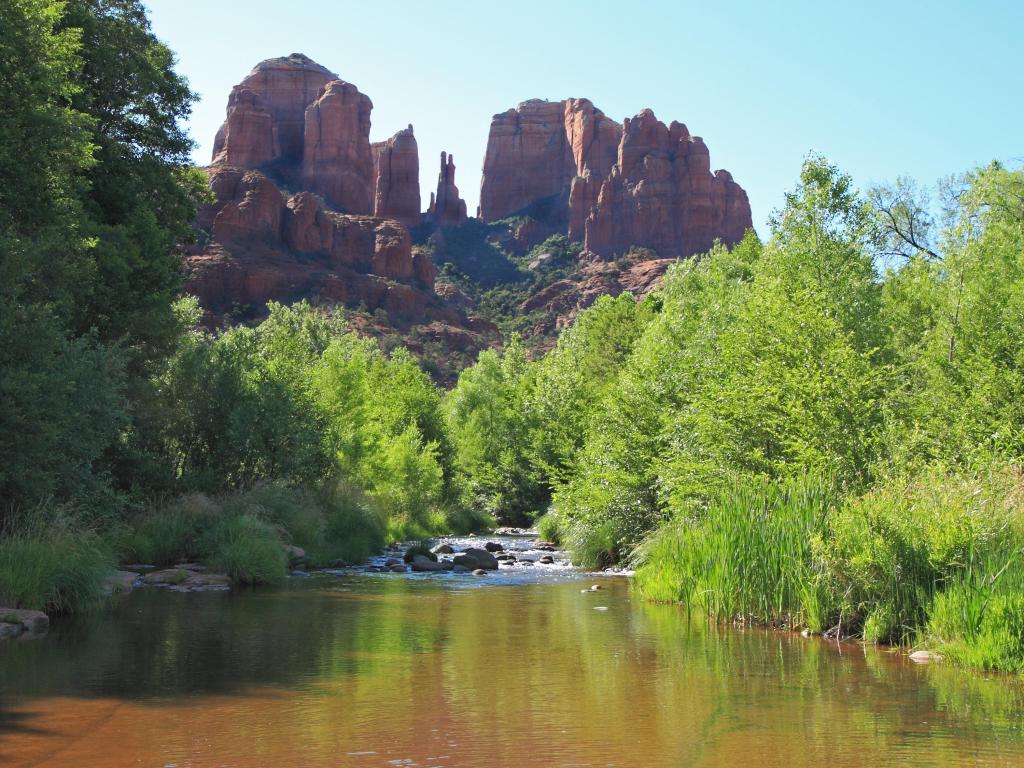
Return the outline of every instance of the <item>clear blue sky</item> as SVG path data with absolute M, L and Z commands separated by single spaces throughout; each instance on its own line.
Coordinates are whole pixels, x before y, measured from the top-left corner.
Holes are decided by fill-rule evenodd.
M 819 151 L 853 175 L 860 187 L 908 174 L 925 183 L 994 159 L 1019 164 L 1024 153 L 1024 0 L 805 2 L 750 0 L 511 0 L 507 2 L 291 0 L 148 0 L 155 33 L 177 52 L 180 70 L 201 96 L 191 122 L 197 161 L 206 164 L 230 89 L 260 60 L 302 51 L 360 88 L 374 100 L 372 140 L 381 140 L 412 122 L 419 142 L 423 198 L 435 187 L 440 150 L 455 153 L 458 184 L 471 212 L 478 202 L 481 165 L 491 116 L 529 98 L 587 97 L 616 121 L 650 107 L 663 121 L 680 120 L 708 142 L 713 168 L 727 168 L 748 191 L 758 230 L 792 184 L 808 151 Z

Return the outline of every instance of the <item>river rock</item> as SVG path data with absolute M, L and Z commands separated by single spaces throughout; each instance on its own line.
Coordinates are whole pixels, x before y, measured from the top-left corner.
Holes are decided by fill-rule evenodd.
M 48 631 L 50 622 L 48 616 L 41 611 L 0 607 L 0 622 L 20 627 L 18 635 L 25 633 L 34 636 L 45 635 Z M 14 632 L 10 629 L 6 632 Z
M 385 561 L 384 565 L 389 568 L 397 565 L 401 565 L 402 561 L 398 559 L 394 558 L 389 558 Z
M 481 568 L 480 568 L 473 570 L 472 573 L 475 576 L 485 576 L 487 575 L 487 571 Z
M 104 581 L 104 590 L 107 595 L 131 592 L 140 576 L 138 572 L 123 570 L 118 570 L 106 577 Z
M 0 621 L 0 640 L 11 639 L 18 637 L 22 634 L 23 628 L 20 623 Z
M 406 573 L 407 571 L 406 566 L 400 564 L 398 565 L 393 565 L 389 567 L 389 571 L 395 573 Z
M 453 573 L 470 573 L 473 569 L 458 563 L 453 563 Z
M 925 650 L 920 650 L 914 652 L 909 655 L 910 660 L 916 663 L 923 664 L 942 661 L 943 657 L 936 653 Z
M 171 585 L 183 583 L 191 576 L 190 572 L 184 569 L 175 568 L 155 571 L 145 575 L 142 579 L 145 584 L 154 585 Z
M 145 575 L 142 579 L 143 583 L 150 585 L 163 587 L 178 591 L 200 591 L 223 590 L 228 589 L 232 583 L 230 577 L 224 574 L 205 573 L 182 568 L 173 568 L 153 572 Z
M 412 559 L 411 567 L 414 572 L 441 572 L 445 570 L 444 565 L 429 558 L 423 555 L 417 555 Z
M 554 563 L 554 558 L 550 555 L 544 555 L 537 560 L 537 563 L 546 565 Z
M 454 550 L 452 546 L 446 543 L 441 543 L 432 548 L 430 551 L 436 555 L 447 554 L 453 554 Z
M 494 555 L 482 548 L 468 548 L 455 556 L 454 561 L 456 564 L 463 565 L 472 569 L 477 568 L 481 568 L 489 570 L 496 570 L 498 567 L 498 562 Z
M 495 553 L 499 553 L 504 551 L 503 545 L 497 542 L 487 542 L 484 547 L 488 552 Z
M 302 560 L 306 557 L 306 553 L 303 548 L 293 545 L 284 545 L 284 550 L 289 559 L 290 562 L 294 562 Z

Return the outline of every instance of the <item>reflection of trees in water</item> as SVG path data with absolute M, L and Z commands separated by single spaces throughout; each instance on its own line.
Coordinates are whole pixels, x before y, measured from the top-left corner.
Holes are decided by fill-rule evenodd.
M 170 702 L 179 697 L 213 694 L 242 695 L 266 687 L 300 688 L 316 705 L 270 704 L 284 729 L 303 727 L 338 745 L 363 737 L 367 720 L 353 715 L 386 709 L 388 725 L 373 721 L 385 740 L 452 732 L 493 738 L 489 756 L 496 765 L 522 759 L 515 739 L 500 734 L 550 734 L 582 748 L 647 743 L 687 763 L 720 762 L 762 748 L 764 741 L 799 744 L 806 761 L 832 759 L 837 743 L 860 743 L 866 752 L 908 750 L 908 740 L 927 736 L 920 723 L 957 733 L 957 741 L 928 747 L 962 753 L 997 740 L 1019 745 L 1018 724 L 1024 701 L 1021 683 L 942 667 L 921 668 L 851 644 L 841 654 L 827 644 L 782 633 L 731 630 L 692 621 L 674 607 L 626 603 L 622 581 L 599 593 L 580 595 L 582 583 L 455 589 L 422 580 L 372 578 L 305 583 L 285 591 L 259 590 L 244 595 L 135 592 L 117 610 L 59 625 L 50 639 L 0 649 L 0 689 L 30 696 L 72 695 Z M 21 724 L 0 719 L 0 730 L 18 730 Z
M 352 675 L 370 672 L 401 649 L 410 654 L 439 641 L 441 629 L 409 621 L 401 607 L 391 596 L 409 592 L 410 586 L 401 579 L 377 579 L 362 598 L 352 600 L 351 593 L 335 591 L 350 588 L 340 583 L 324 584 L 324 591 L 302 587 L 285 591 L 258 590 L 241 596 L 222 593 L 178 594 L 146 589 L 136 591 L 116 608 L 105 613 L 58 622 L 52 637 L 33 643 L 20 643 L 0 655 L 0 688 L 30 696 L 60 695 L 113 696 L 139 699 L 208 693 L 237 694 L 252 686 L 288 686 L 320 676 Z

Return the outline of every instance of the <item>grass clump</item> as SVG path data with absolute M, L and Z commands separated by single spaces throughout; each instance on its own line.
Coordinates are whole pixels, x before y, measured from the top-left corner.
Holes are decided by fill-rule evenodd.
M 204 559 L 208 564 L 231 577 L 236 584 L 274 584 L 282 582 L 286 578 L 288 561 L 278 531 L 270 523 L 251 514 L 243 514 L 235 516 L 226 516 L 213 525 L 203 538 L 207 555 Z
M 760 479 L 734 479 L 708 505 L 702 513 L 676 521 L 662 529 L 640 550 L 636 584 L 642 594 L 652 600 L 682 602 L 690 609 L 697 608 L 720 620 L 740 619 L 775 625 L 807 626 L 820 631 L 828 609 L 813 556 L 812 542 L 823 533 L 828 507 L 834 496 L 831 484 L 815 477 L 803 477 L 779 484 Z
M 561 545 L 563 538 L 562 524 L 556 513 L 549 512 L 536 520 L 536 526 L 539 537 L 544 541 L 556 545 Z
M 949 475 L 935 469 L 915 478 L 893 480 L 861 496 L 847 500 L 832 516 L 827 537 L 816 547 L 843 619 L 869 642 L 913 643 L 924 627 L 941 593 L 960 584 L 963 591 L 992 577 L 1007 561 L 1008 553 L 1021 544 L 1018 527 L 1022 498 L 1017 472 L 1001 469 L 978 475 Z
M 151 564 L 158 566 L 168 566 L 181 562 L 198 560 L 202 554 L 201 541 L 203 534 L 221 513 L 220 504 L 204 494 L 195 493 L 183 496 L 161 505 L 131 521 L 126 530 L 122 530 L 115 538 L 115 545 L 122 562 Z
M 115 560 L 112 550 L 99 536 L 92 532 L 53 527 L 36 529 L 15 533 L 0 540 L 0 604 L 61 614 L 78 612 L 98 603 L 104 594 L 105 579 L 114 570 Z

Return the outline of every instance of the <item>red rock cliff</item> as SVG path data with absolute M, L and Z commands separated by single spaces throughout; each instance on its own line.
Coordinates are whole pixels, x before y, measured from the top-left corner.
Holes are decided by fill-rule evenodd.
M 440 169 L 436 194 L 432 192 L 428 213 L 429 217 L 442 226 L 454 226 L 464 223 L 467 218 L 467 209 L 465 201 L 459 197 L 459 191 L 455 183 L 455 171 L 454 156 L 442 151 L 440 161 Z
M 372 152 L 369 139 L 372 102 L 352 84 L 339 80 L 333 80 L 325 85 L 316 100 L 306 108 L 301 180 L 304 188 L 320 193 L 332 205 L 349 213 L 373 214 L 374 173 Z
M 396 219 L 409 226 L 417 225 L 421 219 L 418 148 L 411 124 L 407 129 L 401 130 L 389 139 L 372 145 L 376 180 L 375 187 L 374 215 Z
M 650 248 L 665 256 L 688 256 L 708 249 L 716 238 L 728 243 L 736 243 L 752 223 L 747 195 L 725 170 L 711 174 L 708 150 L 699 137 L 691 137 L 685 126 L 675 122 L 666 128 L 649 109 L 618 126 L 585 99 L 571 99 L 561 102 L 528 101 L 492 119 L 481 189 L 481 217 L 490 222 L 523 211 L 546 223 L 563 225 L 571 239 L 583 241 L 587 250 L 608 258 L 635 245 Z

